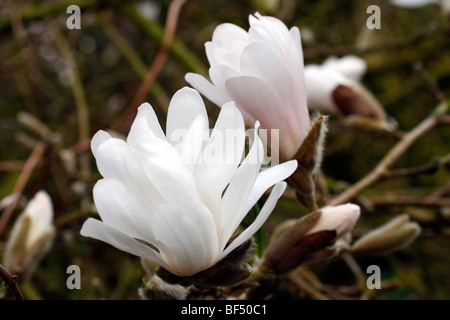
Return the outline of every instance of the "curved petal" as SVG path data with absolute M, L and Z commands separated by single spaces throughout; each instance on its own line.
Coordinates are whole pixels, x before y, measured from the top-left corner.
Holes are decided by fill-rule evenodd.
M 180 155 L 182 161 L 190 171 L 193 171 L 197 164 L 199 160 L 201 154 L 202 148 L 204 142 L 203 139 L 207 134 L 205 131 L 207 130 L 205 120 L 202 115 L 198 115 L 194 120 L 191 125 L 182 142 L 179 149 Z
M 132 125 L 129 133 L 127 139 L 127 143 L 139 143 L 140 139 L 145 139 L 145 134 L 140 127 L 135 124 L 142 119 L 144 119 L 147 127 L 150 129 L 155 136 L 161 139 L 166 139 L 163 131 L 158 121 L 158 119 L 153 109 L 150 104 L 144 103 L 138 108 L 138 112 L 136 117 Z
M 103 179 L 98 181 L 94 187 L 93 192 L 94 201 L 100 216 L 103 222 L 119 230 L 132 237 L 139 238 L 147 241 L 151 243 L 153 239 L 150 237 L 149 230 L 151 223 L 151 217 L 154 213 L 151 208 L 147 207 L 136 194 L 122 183 L 113 179 Z
M 160 257 L 156 251 L 132 238 L 115 228 L 93 218 L 89 218 L 83 225 L 80 232 L 82 236 L 89 237 L 105 242 L 120 250 L 139 257 L 143 257 L 162 266 L 168 270 L 172 270 Z
M 95 158 L 97 158 L 97 151 L 100 145 L 107 141 L 107 140 L 111 139 L 111 137 L 106 131 L 100 130 L 99 130 L 94 136 L 91 141 L 91 150 Z
M 192 88 L 184 87 L 176 92 L 173 96 L 170 103 L 167 116 L 166 134 L 167 140 L 172 142 L 173 145 L 181 141 L 176 141 L 171 137 L 180 137 L 180 133 L 187 133 L 187 132 L 195 118 L 199 115 L 203 117 L 205 122 L 208 124 L 208 118 L 203 100 L 198 92 Z
M 261 227 L 265 222 L 275 207 L 278 200 L 281 196 L 285 190 L 287 185 L 285 182 L 280 182 L 276 184 L 254 222 L 248 227 L 235 239 L 231 243 L 222 253 L 219 258 L 219 260 L 223 258 L 231 252 L 240 245 L 252 237 Z
M 283 107 L 283 103 L 272 88 L 262 80 L 258 78 L 249 76 L 239 76 L 227 80 L 226 85 L 228 92 L 236 104 L 243 114 L 248 114 L 261 122 L 262 128 L 269 129 L 278 129 L 280 134 L 280 152 L 287 158 L 296 152 L 306 134 L 303 128 L 296 129 L 294 125 L 290 123 L 291 120 L 287 117 Z
M 225 103 L 231 100 L 231 99 L 225 90 L 221 87 L 217 87 L 214 85 L 201 75 L 193 73 L 186 73 L 185 78 L 186 82 L 190 84 L 194 88 L 197 90 L 209 100 L 215 104 L 220 107 Z
M 214 31 L 212 37 L 212 42 L 221 47 L 231 50 L 234 42 L 248 42 L 248 32 L 241 28 L 236 25 L 229 23 L 224 23 L 217 26 Z
M 237 170 L 232 178 L 228 187 L 222 199 L 222 226 L 220 234 L 219 243 L 223 248 L 240 223 L 240 215 L 253 186 L 256 178 L 260 170 L 264 155 L 264 149 L 261 141 L 257 134 L 259 123 L 255 124 L 254 138 L 254 142 L 247 156 Z
M 250 194 L 247 199 L 247 201 L 241 214 L 241 221 L 244 217 L 255 204 L 268 189 L 277 183 L 286 179 L 296 170 L 297 166 L 297 160 L 292 160 L 269 168 L 259 173 L 256 179 L 252 190 Z
M 180 275 L 187 276 L 197 273 L 211 266 L 216 260 L 218 256 L 217 238 L 217 234 L 213 232 L 214 237 L 210 237 L 206 234 L 201 232 L 195 222 L 182 212 L 181 209 L 168 205 L 163 205 L 153 219 L 152 228 L 151 228 L 156 240 L 155 244 L 160 250 L 161 255 L 168 265 Z M 181 227 L 175 227 L 173 226 L 183 226 Z
M 197 187 L 197 191 L 202 201 L 214 215 L 216 226 L 219 232 L 221 221 L 221 210 L 220 203 L 223 192 L 237 168 L 241 160 L 244 151 L 245 143 L 245 127 L 243 117 L 232 101 L 223 106 L 217 120 L 209 141 L 205 146 L 203 153 L 202 160 L 197 166 L 194 173 Z

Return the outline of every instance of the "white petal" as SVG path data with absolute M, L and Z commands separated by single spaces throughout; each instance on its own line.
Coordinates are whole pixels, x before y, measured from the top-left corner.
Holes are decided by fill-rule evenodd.
M 89 237 L 105 242 L 120 250 L 139 257 L 143 257 L 160 265 L 170 271 L 171 269 L 159 256 L 157 252 L 149 247 L 128 236 L 115 228 L 93 218 L 89 218 L 83 225 L 80 232 L 82 236 Z
M 307 92 L 308 106 L 311 108 L 316 108 L 324 112 L 332 114 L 338 114 L 339 112 L 332 99 L 332 93 L 336 87 L 341 83 L 340 78 L 337 77 L 335 72 L 316 65 L 307 65 L 305 68 L 305 80 Z
M 258 231 L 268 218 L 275 207 L 278 200 L 281 196 L 286 188 L 286 182 L 280 182 L 276 184 L 254 222 L 246 229 L 235 239 L 231 243 L 222 253 L 219 260 L 223 258 L 240 245 L 249 239 Z
M 94 136 L 91 141 L 91 150 L 95 158 L 97 158 L 97 151 L 98 147 L 106 141 L 112 138 L 111 137 L 107 132 L 106 132 L 102 130 L 99 130 Z
M 256 178 L 260 170 L 263 157 L 263 146 L 261 141 L 257 134 L 259 124 L 257 123 L 255 126 L 254 142 L 247 156 L 232 178 L 228 187 L 222 199 L 222 229 L 220 234 L 219 243 L 223 247 L 236 229 L 240 222 L 240 215 L 253 186 Z
M 252 190 L 243 209 L 242 214 L 241 221 L 244 217 L 255 204 L 268 189 L 277 183 L 287 178 L 296 170 L 297 166 L 297 160 L 292 160 L 269 168 L 259 173 L 256 179 Z
M 213 233 L 214 237 L 209 237 L 201 231 L 197 223 L 184 214 L 181 209 L 168 205 L 162 207 L 160 212 L 153 218 L 152 231 L 156 239 L 156 245 L 160 250 L 161 255 L 168 265 L 180 275 L 189 276 L 205 269 L 212 265 L 218 257 L 217 238 L 217 234 Z
M 131 127 L 127 140 L 130 143 L 138 143 L 141 139 L 145 139 L 145 132 L 135 124 L 141 119 L 144 119 L 146 125 L 151 131 L 155 136 L 161 139 L 165 139 L 164 133 L 159 123 L 156 115 L 153 109 L 150 104 L 144 103 L 138 108 L 138 112 L 136 117 Z
M 184 87 L 176 92 L 173 96 L 170 103 L 167 117 L 166 134 L 168 141 L 171 141 L 173 145 L 181 141 L 176 141 L 171 137 L 180 137 L 180 133 L 187 133 L 187 132 L 195 118 L 200 115 L 204 118 L 206 123 L 208 123 L 208 117 L 204 103 L 198 91 L 187 87 Z
M 201 163 L 198 164 L 194 173 L 197 184 L 197 191 L 203 202 L 209 209 L 213 213 L 217 228 L 220 228 L 221 222 L 221 212 L 220 203 L 222 194 L 236 170 L 241 160 L 243 154 L 245 143 L 245 128 L 244 121 L 240 112 L 235 106 L 233 102 L 229 102 L 223 106 L 217 120 L 209 141 L 205 146 Z
M 182 161 L 186 166 L 188 168 L 193 171 L 198 162 L 202 149 L 203 139 L 207 134 L 206 129 L 207 131 L 205 120 L 202 115 L 198 115 L 194 120 L 191 125 L 180 146 L 179 150 Z
M 438 3 L 440 1 L 438 0 L 392 0 L 390 1 L 392 5 L 404 8 L 418 8 L 426 5 Z
M 129 236 L 142 239 L 151 243 L 153 239 L 148 237 L 151 223 L 151 218 L 154 213 L 150 207 L 149 209 L 135 193 L 120 182 L 113 179 L 102 179 L 97 182 L 93 190 L 93 196 L 96 207 L 103 222 L 125 233 Z M 153 196 L 149 193 L 148 197 Z
M 348 55 L 343 57 L 339 58 L 333 56 L 326 59 L 322 65 L 324 68 L 328 68 L 333 70 L 337 72 L 354 81 L 360 81 L 367 69 L 367 65 L 365 60 L 353 55 Z
M 225 90 L 221 87 L 217 87 L 214 85 L 201 75 L 192 73 L 187 73 L 185 76 L 185 80 L 194 88 L 197 90 L 209 100 L 215 104 L 220 107 L 225 103 L 231 100 L 231 99 Z
M 108 178 L 113 178 L 121 181 L 125 181 L 127 179 L 128 175 L 126 168 L 126 156 L 129 151 L 127 146 L 125 142 L 121 140 L 115 138 L 111 138 L 106 140 L 97 147 L 95 153 L 96 160 L 98 169 L 103 177 Z
M 209 235 L 216 232 L 214 220 L 211 214 L 201 201 L 196 191 L 196 183 L 192 173 L 188 167 L 182 162 L 179 154 L 170 144 L 159 139 L 150 140 L 146 146 L 141 148 L 138 153 L 141 158 L 142 169 L 146 176 L 164 200 L 166 202 L 179 208 L 202 228 L 202 233 Z

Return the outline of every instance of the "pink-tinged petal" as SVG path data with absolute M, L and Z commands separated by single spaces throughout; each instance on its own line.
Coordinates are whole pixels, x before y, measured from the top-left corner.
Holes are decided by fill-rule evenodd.
M 287 185 L 285 182 L 280 182 L 276 184 L 254 222 L 248 227 L 235 239 L 231 243 L 222 253 L 219 259 L 221 259 L 231 252 L 240 245 L 249 239 L 258 231 L 268 218 L 275 207 L 278 200 L 281 196 L 285 190 Z
M 238 76 L 241 74 L 240 73 L 227 66 L 222 64 L 212 66 L 209 70 L 209 73 L 211 80 L 214 84 L 217 87 L 223 89 L 221 90 L 225 90 L 225 84 L 226 80 L 232 77 Z M 231 100 L 226 101 L 227 102 Z
M 304 72 L 304 60 L 302 47 L 300 38 L 300 32 L 297 27 L 293 27 L 290 31 L 289 48 L 288 46 L 289 53 L 290 71 L 293 78 L 293 83 L 295 83 L 296 105 L 297 110 L 294 114 L 298 117 L 297 121 L 304 132 L 308 132 L 310 127 L 310 120 L 307 102 L 307 93 Z
M 197 90 L 209 100 L 215 104 L 220 107 L 227 102 L 231 100 L 231 99 L 225 90 L 221 87 L 217 87 L 202 76 L 198 74 L 190 73 L 186 73 L 185 78 L 186 82 L 190 84 L 193 88 Z
M 246 200 L 250 193 L 254 184 L 256 178 L 260 170 L 264 155 L 264 149 L 261 141 L 257 134 L 259 123 L 255 125 L 254 141 L 247 156 L 231 179 L 229 184 L 222 198 L 222 227 L 219 240 L 220 246 L 224 247 L 227 242 L 240 223 L 240 216 L 245 204 Z
M 290 65 L 290 61 L 284 61 L 279 52 L 275 51 L 272 47 L 265 43 L 259 42 L 255 42 L 248 45 L 242 53 L 241 62 L 241 67 L 242 75 L 255 77 L 261 79 L 273 89 L 282 104 L 280 108 L 283 108 L 285 113 L 294 131 L 299 133 L 299 135 L 303 132 L 307 132 L 310 126 L 309 114 L 306 102 L 306 90 L 304 87 L 304 79 L 300 78 L 302 69 L 296 70 L 289 70 Z M 302 89 L 304 95 L 301 95 Z
M 308 234 L 323 230 L 336 230 L 337 236 L 335 237 L 339 237 L 351 231 L 356 223 L 360 215 L 360 207 L 354 204 L 349 203 L 341 205 L 325 207 L 321 209 L 322 213 L 320 218 L 312 229 L 308 231 Z
M 138 112 L 128 135 L 127 142 L 132 143 L 139 143 L 140 140 L 146 138 L 146 133 L 140 129 L 136 127 L 135 123 L 141 119 L 144 119 L 147 126 L 152 132 L 155 136 L 161 139 L 166 139 L 165 135 L 158 121 L 158 119 L 153 109 L 150 104 L 144 103 L 138 108 Z
M 303 140 L 305 134 L 303 130 L 299 131 L 294 124 L 291 123 L 292 120 L 288 117 L 283 107 L 283 103 L 272 88 L 262 80 L 256 77 L 244 76 L 231 78 L 226 82 L 226 86 L 230 95 L 235 102 L 240 111 L 245 115 L 247 114 L 261 122 L 261 127 L 265 129 L 278 129 L 280 134 L 280 151 L 283 157 L 287 159 L 295 153 Z
M 218 62 L 215 57 L 214 50 L 219 47 L 214 43 L 211 41 L 209 41 L 205 43 L 205 53 L 209 63 L 211 66 L 217 64 Z
M 241 160 L 245 145 L 245 127 L 243 117 L 232 101 L 223 106 L 211 135 L 210 139 L 204 148 L 202 160 L 197 166 L 194 173 L 197 187 L 197 191 L 202 201 L 214 215 L 216 226 L 219 232 L 221 224 L 221 199 L 223 192 L 237 168 Z
M 208 117 L 204 103 L 198 91 L 187 87 L 184 87 L 176 92 L 173 96 L 170 103 L 167 116 L 166 135 L 168 140 L 175 144 L 179 143 L 180 141 L 176 141 L 172 139 L 172 136 L 179 136 L 179 133 L 183 131 L 187 132 L 195 118 L 199 115 L 203 117 L 206 123 L 208 123 Z
M 156 245 L 160 250 L 161 255 L 168 265 L 180 275 L 189 276 L 205 269 L 212 265 L 218 257 L 217 236 L 215 232 L 209 235 L 205 233 L 199 228 L 198 221 L 193 220 L 183 212 L 181 208 L 168 205 L 163 205 L 154 217 L 151 231 L 155 237 L 156 241 Z
M 234 42 L 248 42 L 248 33 L 243 29 L 233 24 L 229 23 L 224 23 L 217 26 L 214 31 L 212 37 L 212 42 L 219 46 L 229 50 L 231 50 Z

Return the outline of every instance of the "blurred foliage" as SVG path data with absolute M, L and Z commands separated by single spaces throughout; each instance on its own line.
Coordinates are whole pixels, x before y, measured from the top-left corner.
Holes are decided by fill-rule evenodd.
M 46 189 L 52 197 L 58 234 L 53 248 L 40 265 L 31 281 L 22 286 L 25 297 L 31 299 L 136 299 L 145 274 L 138 259 L 97 241 L 81 237 L 79 231 L 83 222 L 90 216 L 97 216 L 91 197 L 92 187 L 100 177 L 86 141 L 80 140 L 80 101 L 86 101 L 89 138 L 98 130 L 113 127 L 123 116 L 160 48 L 169 1 L 4 1 L 0 4 L 0 200 L 12 193 L 25 162 L 32 150 L 33 144 L 42 139 L 42 132 L 51 132 L 45 153 L 24 187 L 22 200 L 31 198 L 39 189 Z M 367 61 L 369 70 L 362 81 L 380 101 L 390 116 L 398 122 L 399 133 L 409 131 L 433 110 L 439 100 L 424 76 L 431 78 L 444 94 L 450 94 L 450 23 L 436 4 L 413 10 L 394 8 L 386 1 L 309 1 L 279 0 L 279 5 L 264 11 L 263 1 L 188 0 L 182 8 L 175 40 L 170 49 L 169 55 L 146 100 L 153 105 L 163 125 L 169 98 L 185 84 L 185 72 L 208 74 L 203 42 L 210 40 L 213 29 L 222 22 L 231 22 L 248 29 L 248 15 L 258 10 L 264 14 L 277 16 L 289 26 L 297 26 L 302 30 L 305 63 L 320 63 L 330 55 L 356 54 Z M 448 168 L 441 167 L 430 174 L 385 179 L 356 199 L 364 210 L 354 234 L 356 238 L 371 228 L 402 212 L 407 212 L 424 227 L 421 237 L 406 249 L 383 257 L 356 257 L 363 271 L 371 264 L 380 265 L 383 279 L 394 280 L 399 286 L 373 295 L 377 299 L 450 299 L 450 208 L 431 204 L 371 201 L 371 197 L 388 199 L 403 195 L 425 197 L 449 184 Z M 331 193 L 338 193 L 371 171 L 399 138 L 393 134 L 357 130 L 340 125 L 342 119 L 331 117 L 323 167 Z M 396 168 L 410 168 L 426 164 L 449 153 L 450 127 L 442 125 L 418 140 L 396 164 Z M 342 260 L 311 268 L 322 282 L 331 286 L 354 285 L 355 278 Z M 299 217 L 306 212 L 294 201 L 288 197 L 280 200 L 265 229 L 268 234 L 276 224 L 288 218 Z M 80 265 L 82 274 L 81 290 L 68 290 L 66 268 L 73 264 Z M 81 6 L 81 30 L 68 30 L 66 9 L 71 3 Z M 373 3 L 381 7 L 381 30 L 368 30 L 366 8 Z M 0 253 L 13 222 L 23 207 L 23 200 L 18 205 L 0 239 Z M 281 284 L 275 298 L 298 298 L 289 286 Z M 24 113 L 31 115 L 46 128 L 34 130 L 22 121 Z M 74 167 L 62 159 L 62 151 L 75 157 Z M 218 109 L 205 99 L 209 114 L 214 118 Z M 117 133 L 126 134 L 130 124 Z M 83 167 L 82 157 L 88 158 L 88 165 Z M 83 90 L 77 92 L 77 81 Z M 441 196 L 448 200 L 448 191 Z

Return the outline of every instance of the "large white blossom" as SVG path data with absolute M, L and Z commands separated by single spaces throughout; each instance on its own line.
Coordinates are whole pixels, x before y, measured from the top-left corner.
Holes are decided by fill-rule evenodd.
M 260 171 L 263 158 L 263 146 L 255 131 L 253 144 L 242 162 L 245 148 L 245 127 L 242 115 L 232 102 L 226 103 L 222 108 L 213 130 L 209 132 L 208 118 L 203 101 L 197 91 L 186 87 L 178 91 L 172 98 L 168 111 L 165 134 L 151 106 L 146 103 L 140 106 L 126 141 L 114 138 L 104 131 L 99 131 L 92 139 L 91 148 L 103 178 L 96 183 L 93 193 L 95 203 L 102 221 L 91 218 L 86 221 L 81 230 L 82 235 L 102 240 L 121 250 L 154 262 L 176 275 L 191 276 L 214 265 L 240 245 L 251 238 L 267 219 L 287 185 L 283 181 L 297 168 L 297 161 L 291 161 Z M 256 219 L 248 227 L 229 243 L 243 219 L 267 189 L 274 187 Z M 231 159 L 225 150 L 234 150 Z
M 248 32 L 236 25 L 229 23 L 220 24 L 213 32 L 212 40 L 205 43 L 206 54 L 210 64 L 209 75 L 211 82 L 199 74 L 188 73 L 185 78 L 187 82 L 219 107 L 229 101 L 233 101 L 242 113 L 247 123 L 252 126 L 257 120 L 261 122 L 261 127 L 268 130 L 279 129 L 279 151 L 281 160 L 291 159 L 299 148 L 310 128 L 310 119 L 307 106 L 304 78 L 303 55 L 299 30 L 296 26 L 289 30 L 284 23 L 277 18 L 256 14 L 248 16 L 250 27 Z

